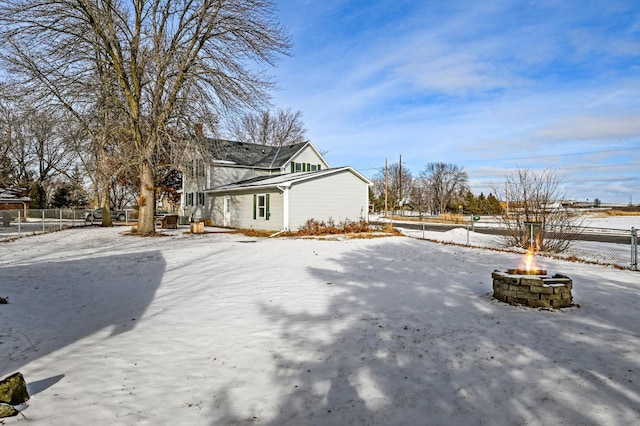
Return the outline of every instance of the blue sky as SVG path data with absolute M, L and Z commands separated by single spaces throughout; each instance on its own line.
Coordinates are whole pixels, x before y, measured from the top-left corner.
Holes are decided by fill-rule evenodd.
M 400 160 L 416 175 L 430 162 L 445 162 L 460 165 L 467 171 L 473 192 L 489 194 L 493 184 L 500 183 L 519 166 L 537 170 L 552 167 L 563 180 L 563 188 L 569 198 L 580 200 L 600 198 L 603 202 L 640 203 L 640 1 L 498 1 L 391 1 L 277 0 L 279 21 L 288 29 L 294 44 L 291 57 L 282 58 L 273 72 L 281 89 L 273 94 L 273 106 L 301 111 L 311 140 L 333 166 L 351 165 L 370 178 L 386 163 Z

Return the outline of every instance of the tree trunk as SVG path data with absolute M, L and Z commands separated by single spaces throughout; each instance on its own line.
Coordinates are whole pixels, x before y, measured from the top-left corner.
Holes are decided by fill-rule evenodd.
M 155 181 L 153 171 L 151 167 L 148 163 L 144 162 L 142 165 L 140 177 L 141 181 L 140 192 L 140 196 L 138 200 L 139 213 L 138 222 L 138 233 L 143 234 L 150 234 L 155 232 L 154 208 L 155 206 Z
M 102 188 L 102 200 L 101 204 L 102 210 L 102 222 L 101 226 L 106 227 L 112 227 L 113 225 L 112 219 L 110 211 L 111 204 L 109 187 L 108 180 L 105 179 Z
M 113 226 L 112 218 L 110 212 L 111 203 L 110 194 L 110 172 L 107 168 L 106 155 L 104 146 L 100 148 L 101 152 L 97 164 L 97 180 L 99 183 L 101 194 L 100 206 L 102 209 L 102 221 L 101 226 L 105 227 L 109 227 Z

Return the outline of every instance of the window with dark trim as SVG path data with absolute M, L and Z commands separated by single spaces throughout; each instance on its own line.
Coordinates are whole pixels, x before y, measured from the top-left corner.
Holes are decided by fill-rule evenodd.
M 269 206 L 270 202 L 270 194 L 253 194 L 253 219 L 260 219 L 269 220 L 270 218 Z
M 298 163 L 292 162 L 291 165 L 291 173 L 300 172 L 317 171 L 321 170 L 321 164 L 302 163 Z

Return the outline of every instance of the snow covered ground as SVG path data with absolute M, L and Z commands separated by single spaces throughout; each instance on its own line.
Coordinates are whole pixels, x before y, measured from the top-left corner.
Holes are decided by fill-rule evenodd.
M 518 265 L 521 255 L 440 244 L 400 236 L 363 240 L 256 239 L 226 232 L 186 236 L 182 231 L 165 231 L 166 237 L 142 238 L 123 235 L 126 228 L 89 228 L 46 234 L 0 244 L 0 297 L 8 297 L 10 304 L 0 305 L 0 375 L 23 372 L 32 395 L 24 415 L 4 420 L 5 424 L 70 425 L 223 425 L 252 424 L 275 425 L 387 425 L 444 424 L 536 425 L 565 424 L 637 425 L 640 420 L 640 273 L 542 258 L 537 262 L 551 273 L 563 273 L 573 277 L 575 307 L 553 312 L 506 305 L 491 298 L 491 271 Z

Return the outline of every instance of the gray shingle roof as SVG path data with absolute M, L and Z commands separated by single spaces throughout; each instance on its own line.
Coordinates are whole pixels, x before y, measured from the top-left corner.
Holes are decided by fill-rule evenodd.
M 235 165 L 272 169 L 281 167 L 306 146 L 308 142 L 279 147 L 233 141 L 218 139 L 209 139 L 212 155 L 215 160 L 237 164 Z
M 371 182 L 365 177 L 350 167 L 341 167 L 339 168 L 326 169 L 317 171 L 289 173 L 273 176 L 262 176 L 207 189 L 206 192 L 220 192 L 238 190 L 242 190 L 261 187 L 289 186 L 293 183 L 304 181 L 310 179 L 320 178 L 326 176 L 346 171 L 350 172 L 357 176 L 370 186 Z

